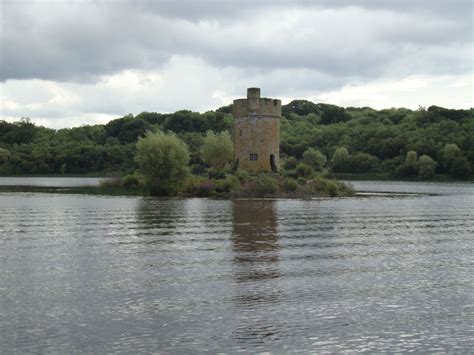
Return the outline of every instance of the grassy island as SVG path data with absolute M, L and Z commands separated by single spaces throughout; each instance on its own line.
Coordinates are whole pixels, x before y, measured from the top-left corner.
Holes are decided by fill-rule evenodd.
M 157 194 L 163 196 L 189 197 L 232 198 L 300 198 L 323 197 L 339 197 L 352 196 L 354 192 L 351 187 L 338 181 L 314 174 L 310 177 L 301 177 L 295 178 L 278 174 L 248 174 L 243 170 L 236 173 L 227 173 L 223 177 L 193 176 L 188 176 L 175 193 Z M 97 187 L 87 187 L 64 189 L 61 192 L 72 193 L 77 193 L 111 195 L 126 195 L 149 196 L 155 195 L 146 184 L 144 177 L 136 174 L 118 178 L 107 178 Z

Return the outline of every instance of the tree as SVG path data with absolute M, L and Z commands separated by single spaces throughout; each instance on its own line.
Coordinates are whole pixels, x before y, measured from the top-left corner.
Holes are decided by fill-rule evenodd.
M 415 151 L 408 151 L 407 154 L 406 158 L 405 163 L 411 166 L 417 165 L 416 164 L 417 160 L 417 152 Z
M 461 157 L 461 151 L 457 145 L 453 143 L 454 144 L 446 144 L 442 151 L 442 158 L 445 169 L 449 171 L 451 167 L 451 165 L 455 158 Z
M 151 194 L 158 195 L 171 195 L 176 194 L 178 186 L 184 181 L 188 174 L 189 151 L 185 143 L 178 138 L 173 133 L 167 134 L 160 131 L 155 133 L 148 132 L 144 137 L 139 139 L 137 143 L 137 153 L 135 159 L 139 166 L 140 172 L 145 178 L 146 185 L 149 189 Z
M 320 171 L 325 167 L 327 160 L 326 156 L 318 150 L 317 150 L 313 148 L 308 148 L 303 154 L 303 159 L 305 163 L 311 166 L 311 167 L 317 171 Z
M 318 103 L 317 105 L 318 109 L 318 113 L 320 114 L 321 118 L 321 123 L 325 125 L 341 122 L 345 122 L 350 120 L 351 116 L 346 112 L 344 108 L 334 105 Z
M 289 118 L 291 113 L 295 113 L 300 116 L 305 116 L 311 113 L 318 113 L 318 106 L 312 102 L 307 100 L 294 100 L 287 104 L 288 105 L 283 105 L 282 108 L 282 115 Z
M 415 151 L 408 151 L 406 157 L 405 162 L 398 166 L 395 173 L 399 177 L 411 177 L 415 176 L 418 172 L 417 152 Z
M 1 148 L 0 149 L 0 165 L 2 165 L 6 163 L 9 159 L 11 155 L 11 154 L 7 149 Z
M 375 172 L 379 165 L 379 159 L 371 154 L 365 153 L 356 153 L 352 155 L 351 154 L 350 159 L 351 173 L 368 173 Z
M 344 173 L 345 172 L 349 172 L 350 166 L 350 157 L 347 149 L 343 147 L 338 147 L 334 153 L 333 157 L 332 158 L 332 168 L 334 172 Z
M 466 178 L 470 175 L 471 169 L 469 161 L 464 157 L 457 157 L 452 161 L 450 169 L 450 173 L 453 177 L 460 178 Z
M 426 155 L 422 155 L 418 160 L 418 177 L 421 179 L 425 180 L 430 179 L 434 176 L 437 163 L 430 157 Z
M 233 157 L 233 144 L 229 133 L 225 131 L 219 133 L 215 133 L 211 131 L 208 131 L 205 136 L 203 142 L 200 152 L 202 161 L 213 168 L 222 169 L 229 165 L 232 161 Z

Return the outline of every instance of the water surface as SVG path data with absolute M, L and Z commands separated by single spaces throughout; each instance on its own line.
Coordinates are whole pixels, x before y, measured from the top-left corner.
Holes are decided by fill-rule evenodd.
M 380 351 L 469 352 L 474 348 L 474 240 L 474 185 L 376 182 L 353 182 L 356 189 L 366 191 L 424 192 L 429 195 L 401 196 L 379 196 L 306 200 L 242 200 L 164 199 L 32 193 L 0 193 L 0 349 L 4 352 L 152 352 L 177 353 L 267 351 L 277 353 L 298 352 Z
M 83 177 L 0 177 L 0 186 L 22 186 L 45 187 L 76 187 L 93 186 L 97 186 L 103 178 Z

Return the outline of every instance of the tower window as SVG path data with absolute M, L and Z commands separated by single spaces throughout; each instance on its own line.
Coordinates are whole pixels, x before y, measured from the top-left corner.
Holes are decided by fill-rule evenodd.
M 240 136 L 242 136 L 242 132 L 241 128 L 239 132 Z
M 251 153 L 250 156 L 250 160 L 256 161 L 258 157 L 259 156 L 255 153 Z

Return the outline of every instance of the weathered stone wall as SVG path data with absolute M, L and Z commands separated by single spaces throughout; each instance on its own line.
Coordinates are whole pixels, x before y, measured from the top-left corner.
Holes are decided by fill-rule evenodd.
M 234 146 L 235 158 L 239 163 L 239 168 L 250 172 L 267 171 L 272 171 L 270 158 L 273 154 L 275 164 L 278 169 L 279 165 L 279 137 L 281 113 L 281 101 L 276 99 L 264 98 L 260 98 L 260 90 L 256 88 L 252 88 L 248 89 L 248 98 L 233 100 L 233 113 L 235 121 L 234 140 Z M 257 154 L 257 160 L 250 160 L 251 154 Z

